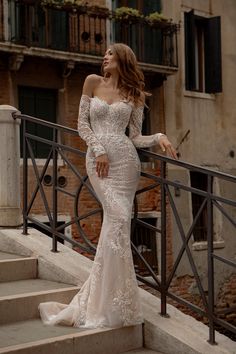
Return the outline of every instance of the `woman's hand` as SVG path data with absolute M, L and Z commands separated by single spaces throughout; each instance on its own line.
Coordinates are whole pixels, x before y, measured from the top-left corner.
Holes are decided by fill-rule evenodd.
M 96 170 L 98 177 L 104 178 L 108 176 L 109 166 L 109 162 L 107 154 L 105 154 L 98 156 L 96 159 Z
M 159 139 L 159 144 L 163 152 L 167 151 L 172 158 L 177 159 L 178 159 L 178 157 L 177 153 L 175 149 L 172 145 L 168 139 L 166 135 L 162 135 Z

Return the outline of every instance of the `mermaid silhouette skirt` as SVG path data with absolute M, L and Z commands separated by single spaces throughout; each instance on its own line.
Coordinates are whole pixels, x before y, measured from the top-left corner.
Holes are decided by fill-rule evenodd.
M 107 152 L 110 164 L 108 178 L 98 178 L 95 169 L 95 158 L 93 153 L 88 149 L 86 161 L 86 166 L 90 181 L 103 207 L 104 214 L 102 227 L 95 257 L 90 276 L 68 306 L 54 302 L 41 303 L 39 306 L 41 318 L 45 324 L 61 324 L 79 327 L 93 328 L 104 327 L 119 327 L 141 323 L 142 317 L 137 282 L 135 274 L 130 243 L 130 232 L 132 205 L 140 174 L 140 162 L 135 148 L 132 143 L 125 135 L 117 136 L 100 136 Z

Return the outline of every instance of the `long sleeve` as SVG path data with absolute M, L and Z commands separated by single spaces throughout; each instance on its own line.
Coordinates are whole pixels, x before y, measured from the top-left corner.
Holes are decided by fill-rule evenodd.
M 105 149 L 104 148 L 100 142 L 96 137 L 93 131 L 92 131 L 89 119 L 90 109 L 90 97 L 86 95 L 82 95 L 81 97 L 79 109 L 78 126 L 78 131 L 81 138 L 85 141 L 87 145 L 92 151 L 95 155 L 95 157 L 97 157 L 101 155 L 106 153 Z
M 159 143 L 159 138 L 165 134 L 160 133 L 152 134 L 154 135 L 143 136 L 141 132 L 142 129 L 143 113 L 144 108 L 145 107 L 141 106 L 137 108 L 134 107 L 131 114 L 129 125 L 129 137 L 137 148 L 141 148 L 150 147 L 155 145 Z

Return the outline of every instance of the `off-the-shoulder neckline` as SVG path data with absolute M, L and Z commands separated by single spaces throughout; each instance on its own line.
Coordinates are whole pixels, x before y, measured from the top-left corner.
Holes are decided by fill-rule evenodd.
M 109 106 L 111 106 L 122 102 L 130 105 L 133 107 L 134 107 L 134 104 L 132 102 L 125 100 L 121 100 L 123 99 L 116 101 L 115 101 L 111 103 L 109 103 L 105 100 L 97 96 L 91 97 L 85 94 L 81 95 L 84 96 L 90 99 L 90 100 L 93 99 L 97 99 L 102 102 Z M 136 107 L 139 108 L 143 108 L 143 106 L 138 106 L 140 107 Z

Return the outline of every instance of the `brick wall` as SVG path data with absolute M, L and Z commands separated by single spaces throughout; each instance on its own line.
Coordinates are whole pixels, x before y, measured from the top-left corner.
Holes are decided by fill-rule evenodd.
M 225 314 L 218 314 L 217 317 L 235 326 L 236 326 L 236 314 L 235 310 L 236 300 L 236 274 L 232 274 L 221 286 L 220 290 L 215 301 L 216 313 L 219 311 L 229 310 L 229 308 L 234 308 Z M 203 303 L 196 287 L 196 282 L 193 276 L 185 275 L 186 276 L 179 277 L 174 280 L 171 286 L 171 291 L 175 294 L 183 298 L 187 301 L 203 309 L 204 309 Z M 208 319 L 187 308 L 187 306 L 184 306 L 172 300 L 168 301 L 185 313 L 192 316 L 206 324 L 208 323 Z M 220 332 L 228 336 L 235 341 L 236 339 L 236 335 L 220 326 L 216 325 L 216 329 Z
M 220 314 L 219 317 L 224 320 L 230 323 L 236 327 L 236 313 L 235 309 L 236 303 L 236 273 L 233 273 L 227 280 L 223 285 L 218 295 L 218 297 L 216 301 L 216 309 L 220 311 L 226 309 L 226 310 L 232 307 L 234 308 L 233 310 L 225 314 Z M 234 340 L 236 340 L 236 336 L 235 334 Z
M 78 116 L 78 108 L 84 80 L 87 75 L 94 72 L 99 74 L 100 68 L 79 65 L 75 69 L 69 77 L 63 79 L 63 63 L 45 59 L 25 57 L 24 61 L 19 71 L 10 74 L 5 68 L 4 74 L 7 80 L 11 75 L 11 88 L 4 84 L 0 90 L 0 96 L 3 103 L 9 103 L 9 98 L 11 94 L 14 98 L 16 108 L 18 104 L 17 93 L 18 85 L 32 86 L 58 89 L 58 123 L 76 129 Z M 160 191 L 157 187 L 155 190 L 147 192 L 139 197 L 140 211 L 160 211 Z M 66 180 L 66 185 L 63 189 L 70 193 L 76 193 L 80 183 L 78 179 L 65 163 L 60 163 L 58 170 L 58 176 L 64 176 Z M 98 238 L 101 224 L 101 215 L 98 213 L 96 217 L 84 219 L 81 223 L 83 229 L 91 240 L 96 242 Z M 59 214 L 73 218 L 75 214 L 75 199 L 59 191 L 58 196 L 58 206 Z M 86 213 L 99 206 L 96 201 L 84 188 L 79 197 L 81 202 L 79 209 L 79 215 Z M 66 134 L 61 134 L 60 139 L 64 144 L 86 151 L 86 144 L 79 137 Z M 77 167 L 82 175 L 86 175 L 84 158 L 76 156 L 76 154 L 67 152 L 66 155 L 73 165 Z M 32 209 L 33 214 L 46 214 L 41 195 L 38 193 Z M 32 194 L 36 186 L 36 180 L 32 165 L 29 167 L 29 195 Z M 168 242 L 168 264 L 171 263 L 171 255 L 172 253 L 170 224 L 168 220 L 167 244 Z M 44 191 L 48 202 L 49 208 L 52 208 L 52 187 L 43 184 Z M 159 165 L 153 167 L 150 163 L 146 167 L 146 171 L 155 174 L 159 174 Z M 78 237 L 77 225 L 72 225 L 72 236 L 76 238 Z M 143 177 L 140 181 L 140 188 L 151 183 Z M 45 173 L 52 176 L 52 167 L 50 165 Z M 43 167 L 39 167 L 40 174 Z
M 216 313 L 219 311 L 226 310 L 226 312 L 230 307 L 234 308 L 226 314 L 218 314 L 217 317 L 235 326 L 236 326 L 236 314 L 235 310 L 236 298 L 236 274 L 232 274 L 222 285 L 218 295 L 215 302 L 216 309 Z M 183 276 L 174 278 L 170 286 L 170 292 L 171 292 L 188 302 L 205 310 L 204 306 L 198 291 L 196 287 L 196 282 L 194 277 L 190 275 Z M 168 298 L 167 302 L 171 304 L 186 314 L 191 316 L 204 323 L 204 324 L 208 324 L 208 319 L 205 317 L 192 310 L 188 307 L 178 302 Z M 232 340 L 236 341 L 236 335 L 220 326 L 216 325 L 216 330 L 232 339 Z M 148 288 L 145 284 L 142 287 L 154 295 L 160 297 L 159 291 L 152 289 Z

